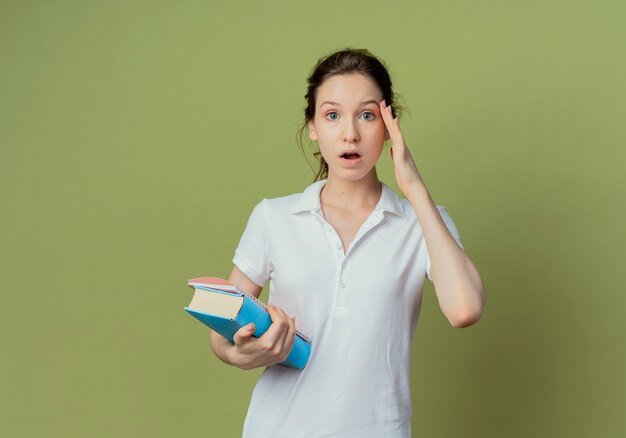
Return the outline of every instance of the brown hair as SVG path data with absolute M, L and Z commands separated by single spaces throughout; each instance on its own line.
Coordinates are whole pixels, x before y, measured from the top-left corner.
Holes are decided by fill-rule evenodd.
M 387 105 L 391 105 L 392 114 L 395 118 L 404 108 L 396 102 L 398 96 L 393 92 L 391 79 L 384 62 L 365 49 L 358 49 L 346 48 L 319 59 L 313 69 L 307 80 L 308 86 L 305 96 L 307 105 L 304 110 L 304 122 L 297 135 L 298 143 L 304 155 L 304 148 L 302 144 L 302 135 L 310 120 L 314 118 L 315 114 L 316 96 L 318 87 L 331 76 L 344 74 L 359 73 L 371 78 L 378 86 Z M 318 149 L 313 155 L 319 160 L 319 167 L 313 181 L 317 181 L 328 177 L 328 166 Z

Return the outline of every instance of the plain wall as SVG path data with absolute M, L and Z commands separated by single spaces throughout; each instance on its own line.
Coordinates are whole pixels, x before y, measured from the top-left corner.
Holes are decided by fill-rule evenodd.
M 294 139 L 302 121 L 306 75 L 319 57 L 344 46 L 365 47 L 387 61 L 396 91 L 410 111 L 400 119 L 404 136 L 435 203 L 445 205 L 458 226 L 466 251 L 482 273 L 489 297 L 483 318 L 476 326 L 461 330 L 452 328 L 439 310 L 432 284 L 428 283 L 412 352 L 413 435 L 417 437 L 605 437 L 626 435 L 626 380 L 624 263 L 626 178 L 626 70 L 623 2 L 556 1 L 388 2 L 375 1 L 305 2 L 0 1 L 0 433 L 1 437 L 239 436 L 252 389 L 262 370 L 244 371 L 226 366 L 212 355 L 207 330 L 182 310 L 193 294 L 184 281 L 202 275 L 228 277 L 234 250 L 253 206 L 260 200 L 302 191 L 314 178 Z M 379 177 L 397 191 L 388 152 L 378 164 Z

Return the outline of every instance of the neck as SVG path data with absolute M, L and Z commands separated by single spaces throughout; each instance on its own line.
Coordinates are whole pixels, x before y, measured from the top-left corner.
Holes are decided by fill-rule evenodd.
M 336 177 L 332 174 L 329 174 L 327 182 L 320 193 L 320 197 L 322 205 L 329 205 L 340 206 L 344 208 L 354 208 L 375 206 L 380 199 L 382 189 L 382 185 L 378 179 L 375 168 L 366 176 L 359 180 L 354 181 L 344 180 Z

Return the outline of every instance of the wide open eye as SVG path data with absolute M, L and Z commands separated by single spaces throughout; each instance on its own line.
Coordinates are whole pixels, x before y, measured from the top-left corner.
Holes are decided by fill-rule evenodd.
M 339 116 L 337 112 L 336 111 L 332 111 L 328 113 L 327 113 L 325 117 L 329 120 L 337 120 Z
M 364 118 L 364 119 L 368 121 L 376 119 L 375 118 L 375 114 L 369 111 L 362 113 L 362 115 Z M 368 117 L 365 117 L 366 116 Z

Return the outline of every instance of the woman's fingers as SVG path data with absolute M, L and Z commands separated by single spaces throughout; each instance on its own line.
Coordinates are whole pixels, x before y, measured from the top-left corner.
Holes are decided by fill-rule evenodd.
M 383 121 L 388 132 L 389 132 L 390 138 L 393 142 L 393 135 L 389 112 L 388 113 L 387 107 L 384 100 L 382 100 L 379 104 L 379 108 Z
M 392 122 L 395 127 L 396 139 L 397 137 L 398 144 L 400 144 L 405 145 L 403 135 L 399 125 L 399 121 L 396 117 Z
M 232 357 L 237 356 L 238 366 L 243 369 L 249 369 L 261 366 L 267 366 L 276 364 L 284 361 L 293 347 L 295 340 L 295 318 L 291 318 L 282 309 L 272 305 L 268 305 L 268 310 L 272 323 L 266 332 L 258 338 L 253 337 L 255 327 L 253 323 L 248 324 L 237 331 L 233 338 L 235 344 Z
M 289 317 L 289 327 L 283 347 L 283 350 L 287 356 L 291 351 L 295 342 L 295 335 L 296 337 L 295 330 L 296 332 L 295 325 L 295 317 Z
M 268 309 L 273 322 L 267 332 L 261 337 L 264 338 L 264 349 L 277 357 L 280 357 L 283 353 L 282 349 L 286 339 L 289 327 L 289 318 L 283 310 L 275 306 L 269 304 Z
M 286 321 L 287 327 L 282 338 L 282 344 L 278 340 L 275 351 L 280 352 L 280 361 L 285 360 L 292 348 L 295 341 L 295 318 L 289 317 L 285 311 L 280 308 L 276 308 L 283 318 L 283 321 Z
M 255 327 L 253 323 L 247 325 L 240 328 L 235 334 L 233 338 L 235 345 L 240 346 L 248 342 L 254 333 Z
M 402 135 L 400 131 L 398 120 L 392 116 L 391 106 L 386 105 L 386 103 L 384 100 L 380 102 L 379 107 L 383 120 L 388 131 L 392 142 L 392 147 L 400 147 L 404 144 Z
M 262 336 L 257 339 L 253 340 L 252 335 L 255 329 L 249 330 L 250 326 L 255 327 L 252 323 L 241 328 L 235 333 L 234 338 L 235 345 L 239 353 L 247 355 L 253 355 L 257 357 L 256 361 L 263 364 L 268 365 L 281 362 L 285 360 L 292 348 L 295 340 L 295 318 L 290 318 L 282 309 L 272 305 L 268 305 L 268 312 L 273 322 L 268 329 Z

